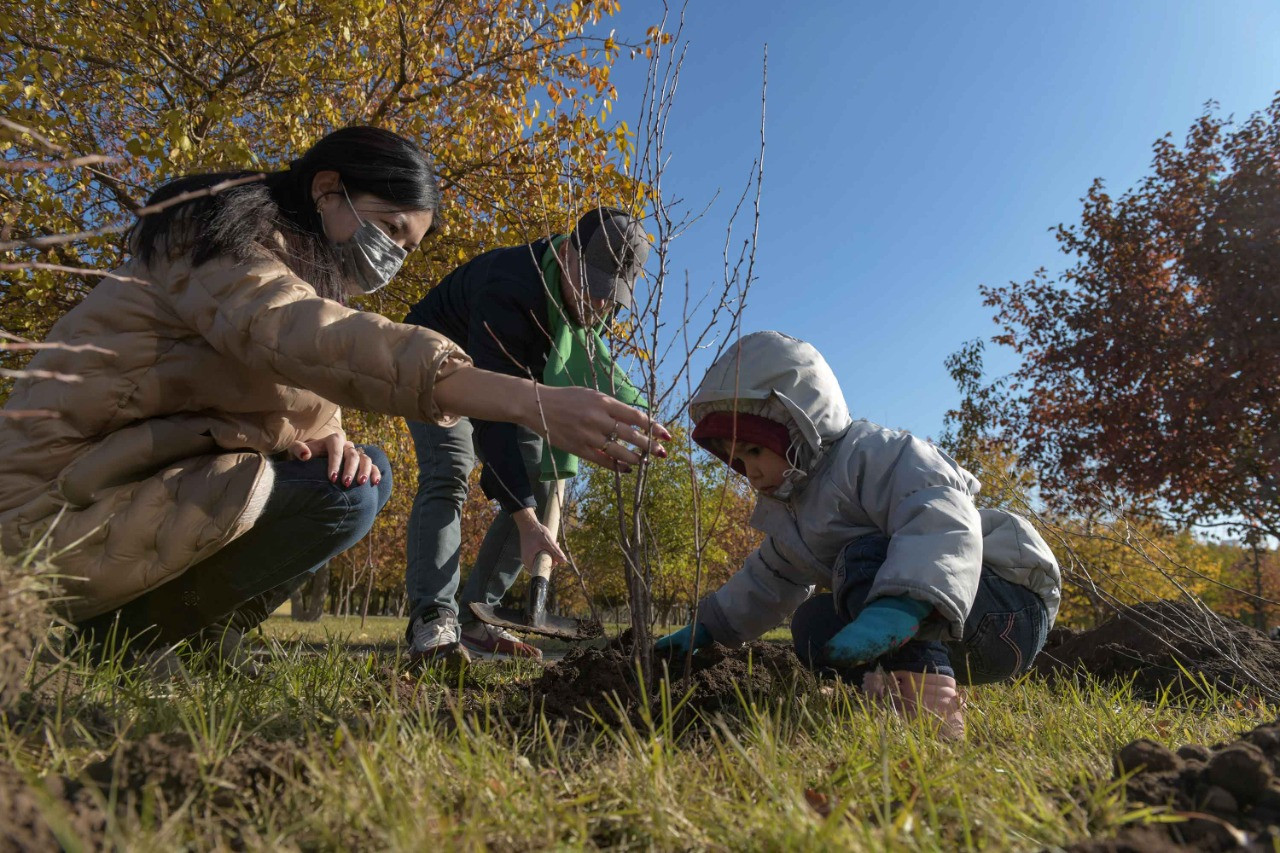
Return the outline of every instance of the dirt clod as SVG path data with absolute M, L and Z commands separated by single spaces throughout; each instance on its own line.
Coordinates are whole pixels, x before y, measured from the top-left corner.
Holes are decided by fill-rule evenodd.
M 1222 787 L 1246 803 L 1251 803 L 1265 791 L 1273 775 L 1269 760 L 1259 748 L 1248 742 L 1241 742 L 1228 747 L 1217 753 L 1208 761 L 1204 771 L 1204 778 L 1212 784 Z
M 1175 753 L 1162 745 L 1147 739 L 1141 739 L 1131 743 L 1117 753 L 1117 772 L 1144 768 L 1152 772 L 1160 772 L 1178 770 L 1183 762 Z
M 1132 681 L 1136 695 L 1151 699 L 1167 689 L 1177 694 L 1203 693 L 1205 688 L 1280 698 L 1280 645 L 1260 632 L 1237 621 L 1179 601 L 1159 601 L 1136 604 L 1094 629 L 1078 633 L 1056 628 L 1035 663 L 1036 670 L 1047 677 L 1064 677 L 1081 671 L 1102 680 Z
M 1175 754 L 1148 740 L 1135 741 L 1117 751 L 1116 767 L 1131 770 L 1148 761 L 1125 782 L 1129 804 L 1163 807 L 1186 818 L 1183 822 L 1153 824 L 1124 831 L 1114 840 L 1086 842 L 1069 849 L 1076 851 L 1128 850 L 1143 853 L 1159 850 L 1182 849 L 1217 851 L 1238 849 L 1268 851 L 1280 846 L 1280 783 L 1276 777 L 1280 767 L 1280 721 L 1257 728 L 1233 742 L 1212 746 L 1186 745 L 1176 752 L 1185 759 L 1176 770 L 1158 756 Z

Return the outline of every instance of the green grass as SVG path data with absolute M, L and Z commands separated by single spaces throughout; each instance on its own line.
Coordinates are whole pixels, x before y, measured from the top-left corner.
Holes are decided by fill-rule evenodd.
M 359 616 L 341 617 L 325 615 L 318 622 L 294 622 L 289 615 L 273 615 L 262 625 L 262 638 L 273 639 L 285 644 L 301 642 L 310 643 L 340 642 L 361 645 L 388 645 L 402 643 L 407 620 L 401 617 L 371 616 L 362 621 Z M 571 644 L 550 638 L 533 638 L 529 641 L 546 651 L 566 650 Z M 778 628 L 764 635 L 765 640 L 790 640 L 788 629 Z M 654 636 L 658 636 L 682 626 L 658 626 Z M 606 625 L 606 632 L 611 636 L 617 634 L 623 626 Z
M 0 724 L 0 754 L 33 779 L 51 774 L 77 778 L 88 765 L 153 732 L 188 732 L 202 782 L 169 806 L 156 794 L 109 790 L 105 797 L 141 799 L 142 808 L 113 809 L 104 831 L 106 843 L 131 849 L 222 848 L 242 844 L 252 849 L 573 849 L 584 848 L 870 850 L 1036 849 L 1109 834 L 1150 811 L 1128 806 L 1112 777 L 1112 750 L 1139 736 L 1170 744 L 1218 742 L 1276 715 L 1276 708 L 1244 708 L 1222 696 L 1190 706 L 1136 701 L 1124 688 L 1052 686 L 1033 680 L 971 690 L 966 741 L 943 744 L 923 727 L 864 705 L 858 693 L 842 686 L 774 697 L 744 696 L 742 707 L 698 734 L 679 734 L 660 720 L 644 730 L 625 726 L 575 732 L 533 717 L 512 682 L 537 676 L 536 663 L 475 666 L 464 696 L 442 672 L 414 678 L 399 674 L 394 653 L 351 655 L 336 641 L 320 655 L 282 648 L 259 681 L 205 671 L 171 695 L 157 695 L 137 674 L 76 663 L 40 672 L 37 697 Z M 232 768 L 260 739 L 277 742 L 305 768 L 274 789 L 256 794 Z M 404 627 L 400 620 L 369 620 L 361 638 L 358 621 L 301 626 L 310 640 L 346 636 L 353 642 L 395 641 Z M 303 637 L 287 620 L 271 620 L 265 633 L 278 638 Z M 62 807 L 51 797 L 43 806 L 46 818 L 59 823 Z

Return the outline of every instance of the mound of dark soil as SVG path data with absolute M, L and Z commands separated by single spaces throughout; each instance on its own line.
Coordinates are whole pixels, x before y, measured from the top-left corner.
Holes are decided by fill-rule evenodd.
M 31 661 L 37 642 L 48 628 L 49 620 L 41 595 L 43 582 L 38 576 L 14 568 L 7 560 L 0 558 L 0 715 L 13 706 L 22 690 L 22 677 Z
M 1054 677 L 1083 672 L 1103 680 L 1131 680 L 1138 695 L 1149 698 L 1170 687 L 1176 693 L 1202 693 L 1205 683 L 1225 691 L 1239 691 L 1280 699 L 1280 644 L 1247 625 L 1181 602 L 1162 601 L 1137 604 L 1096 628 L 1079 633 L 1055 628 L 1034 666 L 1043 675 Z
M 54 813 L 67 840 L 80 839 L 91 849 L 99 849 L 101 836 L 106 826 L 106 817 L 87 790 L 79 783 L 55 776 L 44 778 L 33 786 L 11 765 L 0 762 L 0 853 L 15 853 L 38 850 L 56 850 L 60 848 L 60 840 L 46 816 L 46 808 Z
M 1174 751 L 1146 739 L 1135 741 L 1122 748 L 1115 757 L 1117 775 L 1135 771 L 1125 784 L 1130 803 L 1167 807 L 1188 817 L 1185 822 L 1147 825 L 1105 842 L 1091 842 L 1071 848 L 1076 851 L 1130 850 L 1142 852 L 1177 848 L 1213 851 L 1240 849 L 1266 851 L 1280 849 L 1280 721 L 1259 727 L 1233 742 L 1208 747 L 1192 744 Z
M 788 645 L 757 641 L 732 650 L 717 644 L 696 653 L 688 673 L 683 670 L 683 658 L 668 662 L 669 694 L 674 705 L 689 693 L 688 702 L 681 708 L 681 718 L 686 721 L 739 707 L 742 700 L 806 689 L 817 683 L 811 673 L 801 665 Z M 559 662 L 547 668 L 540 677 L 529 686 L 531 701 L 551 719 L 583 719 L 596 714 L 610 723 L 618 719 L 615 703 L 635 723 L 642 719 L 642 697 L 633 660 L 625 650 L 631 643 L 625 634 L 604 648 L 575 649 Z M 658 708 L 657 689 L 644 692 L 652 709 Z
M 107 818 L 97 803 L 114 799 L 121 814 L 148 808 L 154 803 L 161 818 L 190 801 L 228 813 L 228 834 L 235 837 L 237 818 L 241 809 L 253 810 L 255 802 L 268 802 L 290 778 L 305 782 L 307 772 L 298 746 L 291 741 L 273 742 L 254 735 L 227 758 L 211 766 L 201 765 L 190 738 L 183 733 L 151 734 L 142 740 L 123 742 L 112 755 L 86 767 L 81 781 L 50 774 L 31 785 L 14 767 L 0 763 L 0 852 L 57 849 L 60 843 L 49 816 L 61 824 L 65 834 L 91 849 L 100 849 Z
M 114 754 L 87 767 L 84 776 L 106 794 L 114 787 L 120 801 L 137 804 L 149 792 L 154 793 L 171 810 L 188 800 L 207 794 L 214 806 L 225 808 L 252 802 L 276 793 L 287 779 L 305 779 L 306 771 L 299 748 L 292 741 L 274 742 L 255 736 L 244 742 L 229 757 L 213 766 L 202 767 L 189 736 L 184 733 L 150 734 L 142 740 L 123 743 Z

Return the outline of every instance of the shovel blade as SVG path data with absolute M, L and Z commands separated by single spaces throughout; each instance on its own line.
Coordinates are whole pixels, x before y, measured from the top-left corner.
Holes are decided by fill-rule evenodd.
M 578 620 L 551 614 L 544 614 L 534 622 L 523 609 L 507 607 L 495 607 L 491 605 L 472 602 L 469 606 L 476 617 L 487 624 L 518 632 L 529 633 L 569 640 L 581 640 L 593 638 L 602 634 L 602 627 L 595 622 Z

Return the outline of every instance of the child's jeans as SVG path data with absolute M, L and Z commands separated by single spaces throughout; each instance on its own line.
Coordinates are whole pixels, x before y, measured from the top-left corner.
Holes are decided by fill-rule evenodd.
M 853 668 L 832 668 L 823 661 L 822 649 L 828 641 L 863 610 L 876 574 L 886 557 L 889 539 L 878 534 L 856 538 L 844 549 L 845 577 L 842 587 L 833 594 L 818 595 L 806 601 L 794 614 L 791 627 L 796 653 L 803 663 L 823 676 L 838 676 L 851 683 L 861 684 L 863 674 L 879 665 L 890 671 L 933 672 L 955 677 L 962 684 L 978 684 L 999 681 L 1025 672 L 1046 641 L 1048 629 L 1047 609 L 1037 595 L 1028 588 L 1004 580 L 984 565 L 975 602 L 966 621 L 962 641 L 914 640 L 866 665 Z

